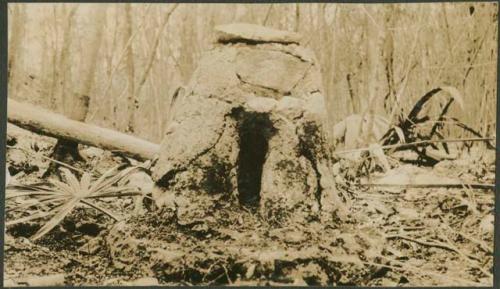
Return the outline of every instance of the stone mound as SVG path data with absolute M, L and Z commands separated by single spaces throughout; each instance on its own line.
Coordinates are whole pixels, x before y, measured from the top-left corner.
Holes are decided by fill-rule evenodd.
M 216 203 L 223 199 L 257 211 L 272 223 L 283 224 L 293 215 L 294 222 L 300 219 L 304 221 L 313 219 L 324 213 L 330 216 L 342 207 L 334 189 L 330 167 L 331 158 L 323 127 L 326 116 L 320 69 L 313 53 L 308 49 L 294 43 L 298 38 L 295 34 L 247 24 L 233 24 L 217 28 L 225 33 L 218 39 L 233 40 L 242 38 L 259 42 L 224 42 L 204 54 L 187 87 L 175 95 L 170 111 L 171 115 L 161 146 L 160 157 L 153 169 L 153 179 L 158 183 L 153 196 L 160 206 L 176 207 L 188 219 L 204 219 Z

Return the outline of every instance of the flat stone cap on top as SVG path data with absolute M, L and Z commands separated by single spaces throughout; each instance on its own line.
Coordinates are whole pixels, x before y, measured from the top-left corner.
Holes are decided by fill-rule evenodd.
M 243 42 L 247 41 L 260 42 L 266 42 L 283 43 L 287 44 L 294 43 L 299 44 L 301 37 L 298 33 L 288 31 L 278 30 L 254 24 L 238 23 L 231 24 L 221 25 L 214 27 L 217 34 L 217 41 L 222 43 L 229 42 L 236 42 L 240 41 Z

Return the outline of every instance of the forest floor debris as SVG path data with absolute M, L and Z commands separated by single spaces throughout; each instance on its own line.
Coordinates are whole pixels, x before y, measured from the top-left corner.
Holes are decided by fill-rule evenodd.
M 204 221 L 179 219 L 175 208 L 149 211 L 147 206 L 138 211 L 136 199 L 129 197 L 100 200 L 101 206 L 120 213 L 128 222 L 115 222 L 103 213 L 94 209 L 76 208 L 55 228 L 37 241 L 29 240 L 44 223 L 39 221 L 30 221 L 7 227 L 5 238 L 5 284 L 23 286 L 31 284 L 58 285 L 63 277 L 65 285 L 254 285 L 347 285 L 370 286 L 459 286 L 474 285 L 491 286 L 493 262 L 493 225 L 494 191 L 465 188 L 384 188 L 359 186 L 366 175 L 354 171 L 348 160 L 341 160 L 336 178 L 338 188 L 348 196 L 351 207 L 349 221 L 341 227 L 334 223 L 326 224 L 319 221 L 297 223 L 284 227 L 271 226 L 248 209 L 231 206 L 214 208 L 212 218 Z M 14 182 L 24 184 L 39 183 L 50 161 L 47 157 L 55 140 L 12 128 L 9 132 L 7 160 Z M 455 160 L 442 161 L 432 168 L 419 168 L 402 164 L 393 168 L 401 174 L 407 173 L 415 178 L 418 174 L 454 176 L 465 182 L 494 184 L 494 151 L 476 150 Z M 92 172 L 96 177 L 123 162 L 123 158 L 95 148 L 83 148 L 81 152 L 88 162 L 69 164 L 77 169 Z M 7 212 L 7 221 L 20 217 Z M 145 176 L 136 177 L 135 186 Z M 373 174 L 372 178 L 385 176 Z

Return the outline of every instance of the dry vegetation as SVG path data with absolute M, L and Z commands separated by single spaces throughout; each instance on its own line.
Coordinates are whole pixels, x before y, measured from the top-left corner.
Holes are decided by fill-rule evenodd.
M 182 222 L 173 210 L 152 211 L 149 199 L 131 199 L 137 194 L 120 182 L 137 168 L 150 166 L 91 147 L 81 146 L 82 161 L 61 164 L 68 169 L 58 177 L 43 174 L 51 165 L 55 140 L 9 126 L 7 161 L 16 184 L 8 197 L 6 251 L 6 280 L 11 283 L 38 285 L 111 285 L 184 284 L 283 285 L 411 285 L 415 286 L 492 285 L 493 252 L 493 195 L 496 125 L 498 8 L 496 3 L 454 3 L 361 5 L 353 4 L 9 4 L 9 97 L 41 106 L 76 119 L 125 132 L 157 143 L 161 142 L 173 93 L 190 79 L 201 54 L 214 44 L 213 26 L 232 22 L 248 22 L 304 34 L 304 44 L 313 49 L 321 66 L 335 161 L 330 180 L 343 196 L 347 215 L 338 217 L 347 225 L 315 223 L 295 224 L 293 228 L 276 228 L 246 209 L 230 207 L 214 209 L 215 226 Z M 142 168 L 137 180 L 128 181 L 128 185 L 153 186 Z M 419 159 L 404 148 L 402 142 L 419 142 Z M 152 243 L 128 245 L 127 240 L 146 237 Z M 422 158 L 433 150 L 436 162 L 424 163 Z M 117 219 L 128 219 L 128 227 L 114 224 Z M 148 266 L 157 259 L 164 260 L 163 267 Z M 400 187 L 401 183 L 414 183 L 422 187 Z M 448 145 L 427 145 L 452 139 Z M 153 251 L 167 245 L 171 251 Z M 110 249 L 106 242 L 123 246 Z M 129 197 L 115 198 L 125 191 Z M 84 210 L 84 204 L 96 210 Z M 412 158 L 412 165 L 402 163 Z M 116 167 L 129 167 L 119 172 Z
M 208 49 L 213 41 L 213 25 L 235 22 L 246 22 L 266 25 L 274 28 L 298 31 L 305 36 L 305 43 L 313 48 L 322 66 L 327 98 L 330 123 L 334 124 L 353 113 L 361 114 L 367 110 L 390 118 L 396 104 L 408 112 L 418 98 L 435 87 L 447 85 L 457 88 L 463 95 L 466 109 L 462 110 L 452 107 L 451 115 L 476 128 L 484 135 L 491 135 L 495 132 L 497 33 L 497 9 L 494 3 L 440 3 L 434 4 L 376 5 L 286 4 L 253 5 L 245 4 L 185 4 L 181 5 L 135 4 L 113 5 L 91 4 L 33 5 L 9 4 L 9 96 L 41 105 L 60 112 L 71 109 L 73 103 L 78 103 L 79 95 L 89 95 L 90 108 L 86 121 L 122 131 L 127 131 L 156 142 L 160 141 L 168 112 L 161 108 L 167 106 L 174 91 L 188 80 L 202 52 Z

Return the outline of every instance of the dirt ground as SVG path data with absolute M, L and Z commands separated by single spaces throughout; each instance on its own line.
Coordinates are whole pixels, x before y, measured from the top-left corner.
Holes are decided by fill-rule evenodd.
M 461 286 L 477 285 L 492 286 L 493 266 L 493 227 L 494 191 L 489 189 L 456 188 L 410 188 L 363 186 L 359 184 L 377 179 L 385 180 L 421 177 L 430 182 L 448 177 L 457 177 L 465 183 L 494 184 L 494 151 L 473 148 L 470 152 L 465 151 L 455 160 L 441 162 L 432 168 L 422 168 L 398 162 L 390 172 L 372 172 L 369 181 L 358 163 L 343 159 L 337 163 L 335 180 L 337 188 L 344 194 L 349 213 L 337 222 L 326 223 L 316 219 L 281 227 L 230 201 L 222 200 L 208 220 L 180 220 L 175 209 L 153 209 L 147 197 L 139 211 L 136 207 L 136 199 L 132 197 L 112 198 L 101 202 L 102 206 L 119 213 L 124 221 L 116 222 L 102 213 L 90 208 L 78 207 L 56 228 L 35 243 L 29 239 L 43 224 L 43 219 L 8 226 L 5 235 L 4 285 L 214 285 L 346 285 L 369 286 Z M 7 159 L 9 170 L 17 183 L 28 184 L 43 182 L 42 176 L 49 165 L 48 157 L 56 140 L 9 127 Z M 96 148 L 84 147 L 80 151 L 87 161 L 71 164 L 77 168 L 93 172 L 98 176 L 124 159 Z M 37 212 L 35 207 L 28 207 L 23 213 L 7 211 L 7 221 Z M 12 200 L 16 202 L 28 202 L 25 197 Z

